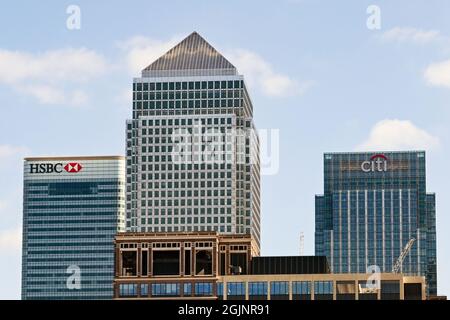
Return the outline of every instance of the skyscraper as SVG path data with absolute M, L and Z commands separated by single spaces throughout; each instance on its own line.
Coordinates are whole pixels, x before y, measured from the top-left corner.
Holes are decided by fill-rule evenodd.
M 409 275 L 422 275 L 426 277 L 429 295 L 436 295 L 437 288 L 436 267 L 436 236 L 435 195 L 426 192 L 425 151 L 410 151 L 412 152 L 352 153 L 324 153 L 324 195 L 316 195 L 315 206 L 315 251 L 316 255 L 327 255 L 333 272 L 338 273 L 365 273 L 370 265 L 378 266 L 381 272 L 391 272 L 403 249 L 411 238 L 415 240 L 399 271 Z
M 236 68 L 198 34 L 194 32 L 142 71 L 142 76 L 133 80 L 133 108 L 132 119 L 127 121 L 127 211 L 127 231 L 169 232 L 174 231 L 216 231 L 226 234 L 252 234 L 259 247 L 260 239 L 260 199 L 259 142 L 253 122 L 253 107 L 242 75 L 238 74 Z
M 100 156 L 98 157 L 50 157 L 26 158 L 24 162 L 23 242 L 22 265 L 22 299 L 111 299 L 113 295 L 114 255 L 114 237 L 116 233 L 125 229 L 125 158 L 117 156 Z

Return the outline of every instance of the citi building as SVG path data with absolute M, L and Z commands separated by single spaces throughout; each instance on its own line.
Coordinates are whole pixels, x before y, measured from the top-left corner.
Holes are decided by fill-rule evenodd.
M 117 232 L 125 231 L 125 162 L 123 157 L 115 156 L 100 156 L 98 157 L 50 157 L 26 158 L 24 162 L 23 242 L 22 271 L 22 299 L 111 299 L 113 295 L 114 257 L 114 237 Z
M 324 153 L 324 194 L 315 196 L 315 254 L 327 256 L 333 273 L 365 273 L 369 270 L 378 270 L 382 272 L 395 272 L 426 277 L 428 295 L 437 295 L 436 262 L 436 233 L 435 194 L 426 192 L 426 164 L 424 151 L 404 152 Z M 402 252 L 406 255 L 396 271 L 396 263 Z M 367 269 L 375 267 L 380 269 Z

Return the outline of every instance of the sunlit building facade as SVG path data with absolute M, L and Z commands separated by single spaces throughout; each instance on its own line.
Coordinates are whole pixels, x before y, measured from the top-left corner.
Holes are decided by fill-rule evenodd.
M 142 71 L 142 76 L 133 80 L 133 118 L 127 121 L 127 144 L 126 148 L 127 174 L 127 192 L 126 231 L 137 232 L 215 231 L 225 234 L 251 234 L 260 246 L 260 200 L 259 143 L 253 121 L 253 107 L 242 75 L 238 74 L 236 68 L 198 34 L 194 32 Z
M 222 300 L 425 300 L 425 278 L 421 276 L 408 276 L 398 273 L 380 273 L 378 285 L 372 285 L 371 274 L 342 273 L 338 274 L 331 273 L 326 256 L 255 256 L 255 244 L 250 235 L 221 235 L 216 232 L 191 232 L 173 233 L 122 233 L 117 235 L 115 243 L 115 261 L 114 298 L 130 300 L 158 300 L 163 299 L 180 300 L 185 299 Z

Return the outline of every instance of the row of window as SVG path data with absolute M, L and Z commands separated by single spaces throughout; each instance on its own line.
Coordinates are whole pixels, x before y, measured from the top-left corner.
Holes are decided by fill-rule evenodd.
M 336 199 L 332 204 L 334 210 L 337 211 L 339 210 L 343 213 L 351 212 L 354 217 L 359 213 L 360 216 L 364 216 L 367 210 L 367 217 L 373 217 L 375 213 L 381 214 L 383 211 L 385 215 L 392 213 L 391 212 L 392 209 L 394 216 L 399 216 L 399 213 L 408 214 L 409 210 L 413 212 L 418 208 L 417 204 L 414 200 L 409 203 L 406 199 L 402 204 L 397 203 L 392 206 L 390 205 L 390 201 L 386 202 L 382 206 L 381 200 L 376 206 L 372 203 L 368 202 L 368 206 L 364 206 L 364 202 L 360 202 L 358 207 L 356 202 L 350 203 L 350 208 L 348 208 L 347 201 L 340 201 Z
M 196 217 L 194 218 L 189 217 L 185 218 L 181 218 L 179 219 L 176 217 L 172 219 L 173 218 L 167 218 L 167 220 L 164 218 L 159 219 L 157 218 L 141 218 L 141 223 L 144 224 L 166 224 L 166 220 L 168 224 L 172 224 L 172 221 L 173 221 L 174 224 L 182 223 L 180 224 L 188 223 L 186 224 L 196 223 L 194 224 L 200 223 L 204 224 L 205 223 L 211 224 L 211 223 L 225 223 L 225 220 L 227 223 L 231 223 L 231 217 L 229 216 L 223 216 L 219 217 L 201 217 L 200 219 Z M 220 222 L 219 222 L 219 218 L 220 218 Z
M 79 218 L 71 220 L 66 219 L 62 220 L 48 220 L 41 218 L 38 220 L 34 220 L 33 218 L 29 218 L 28 225 L 52 225 L 52 226 L 56 225 L 55 227 L 59 226 L 78 225 L 82 225 L 86 224 L 93 225 L 107 225 L 112 224 L 116 225 L 118 220 L 120 222 L 120 217 L 116 219 L 117 211 L 112 211 L 114 212 L 109 212 L 110 217 L 114 217 L 115 218 L 101 219 L 92 219 L 89 217 L 83 216 Z
M 206 91 L 183 91 L 175 92 L 171 91 L 167 92 L 135 92 L 133 96 L 133 100 L 178 100 L 211 99 L 229 99 L 233 98 L 237 99 L 242 98 L 240 90 L 217 90 L 215 91 L 211 90 Z
M 167 164 L 156 164 L 152 167 L 148 166 L 153 170 L 159 171 L 159 170 L 172 172 L 181 171 L 187 171 L 199 174 L 209 173 L 214 174 L 219 174 L 217 170 L 229 170 L 233 169 L 233 164 L 215 164 L 199 163 L 201 164 L 196 163 L 190 164 L 192 163 L 186 164 L 175 164 L 169 163 Z M 142 156 L 141 161 L 142 163 L 148 162 L 147 156 Z M 127 166 L 131 166 L 132 164 L 130 160 L 127 160 Z
M 49 232 L 79 232 L 79 231 L 92 233 L 92 231 L 109 231 L 115 234 L 117 230 L 117 221 L 113 224 L 105 224 L 105 226 L 94 226 L 90 223 L 85 223 L 90 226 L 86 226 L 82 223 L 76 223 L 71 225 L 66 223 L 60 223 L 60 227 L 46 228 L 38 228 L 28 227 L 27 231 L 28 233 Z
M 133 90 L 136 91 L 173 90 L 188 90 L 223 89 L 237 89 L 244 88 L 244 82 L 241 80 L 230 80 L 228 81 L 209 81 L 171 82 L 163 82 L 137 83 L 133 83 Z
M 110 201 L 119 201 L 124 200 L 124 198 L 120 196 L 114 195 L 113 196 L 109 195 L 104 195 L 106 196 L 96 196 L 74 197 L 41 197 L 43 196 L 37 197 L 27 197 L 27 201 L 30 202 L 50 202 L 54 203 L 61 202 L 77 202 L 96 201 L 97 203 L 101 202 Z
M 249 165 L 254 163 L 249 161 L 252 159 L 248 150 L 244 152 L 239 152 L 234 155 L 229 152 L 213 152 L 213 150 L 208 150 L 196 153 L 184 149 L 174 155 L 168 153 L 167 155 L 147 155 L 147 163 L 155 163 L 157 166 L 159 161 L 160 165 L 166 164 L 172 164 L 180 166 L 183 165 L 191 165 L 194 163 L 201 163 L 207 165 L 213 165 L 217 166 L 221 165 L 225 166 L 226 165 L 233 166 L 246 164 L 250 169 Z M 187 169 L 180 169 L 180 167 L 176 167 L 172 170 L 168 169 L 169 171 L 178 170 L 189 170 Z M 132 152 L 129 148 L 127 151 L 127 156 L 130 157 Z M 132 168 L 127 168 L 127 174 L 131 174 Z M 142 154 L 149 154 L 145 150 Z M 136 166 L 132 169 L 136 170 Z M 141 176 L 145 177 L 145 173 Z
M 76 204 L 72 204 L 62 205 L 61 204 L 55 205 L 50 204 L 44 205 L 26 205 L 25 208 L 28 209 L 71 209 L 92 208 L 119 208 L 120 204 L 117 203 L 117 201 L 111 201 L 111 203 L 105 204 L 100 204 L 98 203 L 103 201 L 97 201 L 93 203 L 82 204 L 88 202 L 86 201 L 81 201 Z M 108 202 L 110 201 L 106 201 L 104 202 Z M 47 202 L 50 203 L 52 202 Z
M 223 156 L 224 155 L 233 155 L 232 149 L 234 144 L 230 143 L 226 144 L 224 139 L 221 138 L 216 141 L 206 141 L 206 139 L 203 141 L 193 141 L 192 145 L 188 138 L 179 141 L 183 143 L 181 147 L 177 150 L 178 146 L 169 142 L 167 145 L 157 145 L 149 144 L 148 147 L 142 144 L 147 144 L 147 139 L 142 137 L 141 154 L 150 153 L 155 156 L 158 155 L 162 157 L 164 155 L 168 156 L 173 154 L 171 152 L 181 152 L 187 156 L 192 157 L 192 158 L 197 155 L 201 155 L 204 157 L 213 156 L 212 152 L 218 153 Z M 245 144 L 241 142 L 240 147 L 243 152 Z M 149 143 L 153 143 L 151 140 Z
M 149 189 L 159 189 L 170 188 L 168 189 L 191 188 L 193 187 L 198 188 L 213 188 L 225 187 L 225 183 L 228 188 L 230 188 L 232 183 L 231 179 L 232 177 L 231 172 L 222 171 L 222 172 L 211 173 L 211 172 L 197 173 L 191 172 L 183 173 L 156 173 L 145 175 L 150 180 L 161 180 L 160 182 L 141 182 L 145 187 L 145 183 Z M 184 196 L 186 190 L 175 190 L 175 196 L 178 197 L 177 193 L 180 192 L 180 196 Z M 180 178 L 182 180 L 189 179 L 194 181 L 183 181 L 179 182 Z M 149 168 L 150 171 L 157 171 L 155 170 Z M 170 189 L 168 194 L 171 194 Z M 169 181 L 173 179 L 173 182 Z M 201 181 L 197 181 L 198 178 Z
M 186 190 L 188 191 L 181 190 L 181 192 L 175 191 L 173 197 L 176 198 L 173 202 L 176 207 L 180 203 L 179 197 L 197 197 L 201 196 L 201 199 L 194 199 L 194 204 L 197 205 L 199 204 L 204 205 L 208 203 L 208 205 L 212 205 L 212 199 L 204 199 L 204 197 L 225 197 L 225 191 L 227 196 L 231 196 L 231 185 L 231 181 L 228 182 L 225 188 L 225 181 L 220 182 L 220 184 L 223 189 L 215 190 L 206 189 L 205 185 L 203 186 L 204 190 Z M 151 198 L 172 198 L 172 192 L 170 189 L 166 194 L 165 190 L 156 190 L 154 191 L 141 191 L 141 198 L 145 198 L 147 197 Z M 212 185 L 214 185 L 214 188 L 219 188 L 219 182 L 215 181 L 214 183 L 210 183 L 208 188 L 213 188 Z M 171 206 L 172 201 L 173 200 L 169 199 L 168 206 Z M 194 188 L 198 188 L 200 184 L 194 184 Z M 167 188 L 172 189 L 171 184 L 169 184 Z M 187 187 L 192 189 L 192 185 Z M 162 183 L 161 187 L 166 186 Z M 180 199 L 183 200 L 190 200 L 188 199 Z M 153 188 L 150 189 L 154 190 Z
M 140 296 L 147 296 L 150 294 L 154 297 L 164 296 L 168 297 L 172 296 L 173 297 L 181 295 L 181 289 L 184 296 L 213 296 L 213 283 L 206 283 L 195 283 L 193 287 L 191 283 L 186 283 L 182 284 L 178 283 L 158 283 L 149 285 L 149 284 L 139 284 Z M 138 296 L 138 284 L 119 284 L 119 297 L 134 297 Z
M 176 108 L 177 109 L 190 109 L 194 108 L 198 109 L 215 108 L 241 108 L 241 99 L 223 99 L 221 100 L 188 100 L 166 101 L 168 100 L 160 101 L 139 101 L 133 103 L 133 109 L 155 110 L 170 109 Z
M 225 215 L 225 214 L 229 215 L 232 211 L 231 207 L 219 207 L 215 203 L 216 207 L 212 207 L 212 202 L 207 205 L 211 207 L 203 208 L 205 207 L 197 208 L 167 208 L 167 210 L 164 208 L 159 209 L 157 208 L 149 208 L 141 209 L 141 216 L 149 215 L 158 216 L 158 215 L 165 216 L 166 214 L 169 216 L 176 215 L 174 216 L 181 215 L 213 215 L 211 214 L 217 215 L 222 214 L 220 215 Z M 181 205 L 185 207 L 185 203 L 182 202 Z M 248 216 L 251 214 L 248 210 Z
M 231 206 L 232 204 L 232 199 L 230 198 L 231 194 L 229 197 L 220 199 L 215 198 L 213 199 L 208 199 L 207 204 L 206 203 L 201 206 L 204 206 L 206 205 L 211 206 L 226 206 L 224 205 Z M 160 200 L 141 200 L 141 206 L 144 207 L 148 206 L 161 207 L 159 206 L 165 207 L 166 205 L 166 201 L 164 200 L 158 201 Z M 193 200 L 188 198 L 185 202 L 183 198 L 179 204 L 182 206 L 187 206 L 189 207 L 193 205 Z M 168 199 L 167 206 L 172 206 L 172 201 Z M 187 208 L 188 214 L 191 214 L 192 209 L 191 208 Z M 195 205 L 195 206 L 199 206 L 198 200 Z M 176 204 L 174 204 L 174 206 L 179 206 Z M 164 215 L 163 212 L 162 215 Z M 195 199 L 194 202 L 195 204 Z M 184 213 L 183 211 L 182 214 Z
M 142 120 L 140 126 L 143 127 L 141 132 L 143 135 L 147 134 L 147 127 L 153 127 L 151 126 L 160 127 L 164 127 L 160 130 L 165 130 L 165 127 L 191 126 L 195 125 L 196 126 L 200 124 L 203 125 L 226 125 L 224 124 L 231 125 L 232 123 L 232 117 L 210 117 L 208 118 L 192 118 L 160 119 L 156 119 Z M 154 130 L 152 128 L 148 128 L 148 133 L 150 134 L 150 130 Z M 128 129 L 131 130 L 131 125 L 129 125 Z M 156 127 L 155 130 L 159 130 Z M 167 128 L 168 130 L 171 128 Z
M 149 227 L 141 226 L 139 230 L 142 232 L 179 232 L 177 231 L 183 232 L 188 231 L 186 232 L 197 231 L 217 231 L 221 233 L 232 233 L 232 226 L 223 226 L 225 225 L 215 226 L 210 225 L 208 226 L 201 226 L 195 225 L 193 226 L 169 226 L 166 228 L 165 226 L 159 227 Z M 237 233 L 250 233 L 250 229 L 237 226 L 234 232 Z M 131 228 L 131 223 L 129 220 L 127 223 L 127 227 Z M 251 223 L 247 222 L 248 226 Z
M 176 109 L 166 110 L 168 109 L 162 110 L 133 110 L 133 118 L 136 119 L 140 117 L 169 116 L 167 115 L 174 116 L 186 116 L 197 115 L 201 116 L 208 115 L 221 115 L 226 113 L 229 114 L 236 114 L 236 116 L 240 116 L 244 113 L 241 108 L 235 108 L 231 107 L 229 108 L 224 107 L 220 108 L 198 109 L 200 108 L 192 109 Z M 245 121 L 237 120 L 238 126 Z
M 154 182 L 144 183 L 143 187 L 141 187 L 144 191 L 141 191 L 141 197 L 144 198 L 147 196 L 152 198 L 154 197 L 171 198 L 199 196 L 204 197 L 220 196 L 225 196 L 225 191 L 230 192 L 231 194 L 232 180 L 217 180 L 215 181 L 190 181 L 178 183 L 179 182 Z M 146 186 L 150 191 L 145 191 Z M 169 189 L 167 192 L 163 189 Z M 204 189 L 197 190 L 202 187 Z M 188 188 L 188 191 L 183 189 Z M 214 187 L 214 190 L 209 189 Z M 192 188 L 196 188 L 193 191 Z M 221 188 L 218 190 L 215 188 Z
M 196 283 L 193 285 L 190 283 L 179 284 L 181 283 L 158 283 L 154 284 L 139 284 L 140 296 L 155 296 L 180 296 L 182 290 L 184 296 L 210 296 L 214 295 L 213 288 L 213 283 Z M 248 282 L 248 292 L 249 296 L 267 296 L 268 292 L 268 282 L 262 281 L 260 282 Z M 227 296 L 231 297 L 236 296 L 240 296 L 245 297 L 246 293 L 246 282 L 229 282 L 226 284 Z M 271 281 L 270 286 L 271 296 L 289 296 L 289 282 L 285 281 Z M 311 295 L 311 282 L 307 281 L 294 281 L 292 284 L 292 295 Z M 138 297 L 138 284 L 119 284 L 119 297 Z M 333 281 L 314 281 L 315 290 L 315 294 L 319 295 L 322 294 L 333 294 Z M 217 296 L 222 297 L 224 294 L 224 283 L 217 283 Z M 151 289 L 151 294 L 149 291 L 149 286 Z
M 133 98 L 136 100 L 158 100 L 165 99 L 163 100 L 171 99 L 171 100 L 175 99 L 179 100 L 182 99 L 186 100 L 187 99 L 203 99 L 236 98 L 243 98 L 243 91 L 238 89 L 235 90 L 231 89 L 229 90 L 211 89 L 208 90 L 179 90 L 157 91 L 137 91 L 133 92 Z
M 29 208 L 28 206 L 24 207 L 27 217 L 31 218 L 34 217 L 53 217 L 57 218 L 66 217 L 79 217 L 87 220 L 88 224 L 92 222 L 87 218 L 92 217 L 96 217 L 105 216 L 107 217 L 116 216 L 120 209 L 125 207 L 121 205 L 119 206 L 112 206 L 102 207 L 102 209 L 114 209 L 118 210 L 113 213 L 109 211 L 100 210 L 96 207 L 89 206 L 85 209 L 93 209 L 91 210 L 74 210 L 77 209 L 81 209 L 77 206 L 70 206 L 64 207 L 68 210 L 48 210 L 56 208 L 54 207 L 47 208 L 43 206 L 38 206 L 38 208 Z M 54 221 L 53 223 L 61 223 L 61 220 Z M 79 221 L 75 223 L 79 224 Z M 47 223 L 52 223 L 50 222 L 44 222 Z M 34 210 L 27 210 L 32 209 Z

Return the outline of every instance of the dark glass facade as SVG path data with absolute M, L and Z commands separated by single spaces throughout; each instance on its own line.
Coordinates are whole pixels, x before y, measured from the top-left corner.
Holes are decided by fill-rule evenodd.
M 259 256 L 257 257 L 253 257 L 251 261 L 251 274 L 259 275 L 266 274 L 317 274 L 330 273 L 330 269 L 327 260 L 328 259 L 324 256 Z
M 22 299 L 111 299 L 113 295 L 114 255 L 114 236 L 119 231 L 124 231 L 125 189 L 124 177 L 125 173 L 124 159 L 94 158 L 77 159 L 41 159 L 26 160 L 24 164 L 23 248 L 22 271 Z M 82 169 L 78 172 L 69 172 L 61 168 L 67 163 L 78 163 Z M 44 164 L 44 168 L 57 168 L 38 173 L 30 171 L 31 165 Z M 132 288 L 125 288 L 130 295 L 136 291 Z
M 433 295 L 437 294 L 436 260 L 435 195 L 426 193 L 425 151 L 421 151 L 413 152 L 350 153 L 325 153 L 324 158 L 324 194 L 316 196 L 315 255 L 324 255 L 328 257 L 332 271 L 336 273 L 366 273 L 369 266 L 378 266 L 381 272 L 392 272 L 395 264 L 403 249 L 410 239 L 416 239 L 398 271 L 410 275 L 426 275 L 428 294 Z

